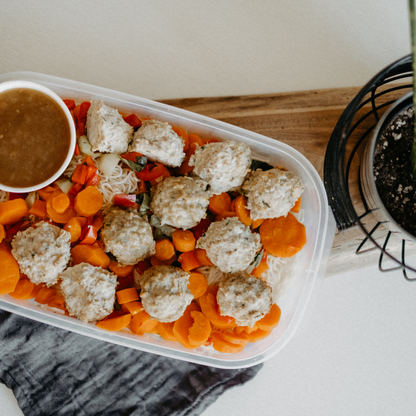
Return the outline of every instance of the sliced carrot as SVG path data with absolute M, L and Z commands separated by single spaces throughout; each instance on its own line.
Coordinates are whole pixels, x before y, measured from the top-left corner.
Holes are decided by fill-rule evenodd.
M 20 220 L 24 217 L 28 215 L 29 211 L 27 204 L 25 200 L 20 198 L 10 200 L 0 203 L 0 223 L 4 225 L 13 224 Z
M 291 209 L 292 212 L 299 213 L 299 212 L 301 208 L 301 197 L 299 197 L 295 204 Z
M 135 315 L 132 319 L 130 323 L 129 327 L 131 331 L 139 335 L 143 335 L 146 333 L 153 333 L 153 332 L 158 324 L 158 321 L 151 318 L 149 314 L 144 310 L 142 310 Z
M 115 274 L 120 277 L 125 277 L 129 275 L 134 269 L 134 265 L 132 265 L 120 266 L 118 262 L 114 261 L 110 261 L 108 268 L 111 271 Z
M 178 262 L 181 263 L 182 269 L 186 271 L 190 271 L 200 266 L 200 264 L 196 256 L 195 251 L 189 251 L 187 252 L 181 253 L 179 257 L 178 258 Z
M 266 219 L 260 227 L 259 231 L 262 243 L 266 250 L 275 257 L 291 257 L 300 251 L 306 243 L 306 233 L 305 226 L 297 220 L 295 216 L 290 213 L 288 213 L 286 217 L 282 217 L 271 219 Z
M 91 105 L 91 103 L 87 101 L 81 103 L 79 112 L 78 116 L 78 120 L 82 120 L 85 122 L 87 115 L 89 109 Z
M 176 174 L 183 176 L 192 172 L 194 166 L 190 166 L 189 163 L 190 158 L 195 152 L 195 147 L 193 146 L 186 151 L 186 155 L 185 158 L 180 167 L 175 170 Z
M 4 241 L 0 243 L 0 294 L 5 294 L 13 292 L 15 289 L 20 277 L 19 265 L 13 256 L 9 244 Z
M 233 329 L 221 330 L 216 330 L 216 332 L 220 333 L 222 338 L 227 341 L 237 345 L 242 345 L 246 346 L 249 342 L 247 334 L 244 332 L 237 333 L 237 327 Z
M 175 248 L 177 250 L 181 252 L 186 252 L 194 250 L 196 241 L 195 237 L 192 231 L 188 230 L 184 230 L 178 229 L 173 232 L 172 237 L 172 241 Z
M 205 142 L 204 141 L 199 135 L 193 133 L 189 133 L 191 134 L 188 134 L 189 146 L 192 147 L 192 144 L 196 145 L 200 147 L 204 146 Z
M 259 219 L 252 221 L 251 226 L 254 231 L 256 229 L 263 223 L 264 219 Z
M 273 328 L 277 326 L 280 320 L 281 315 L 281 311 L 278 305 L 277 304 L 273 304 L 270 310 L 263 318 L 256 322 L 257 327 L 262 330 L 270 332 Z
M 56 294 L 56 290 L 53 288 L 45 286 L 43 286 L 39 291 L 36 296 L 35 299 L 36 302 L 42 304 L 47 304 L 54 298 Z
M 64 99 L 63 102 L 64 102 L 68 109 L 69 110 L 73 110 L 75 107 L 76 106 L 74 100 L 68 99 Z
M 237 353 L 242 351 L 245 347 L 245 345 L 237 344 L 232 343 L 224 339 L 224 338 L 221 333 L 214 331 L 213 331 L 211 335 L 212 344 L 214 349 L 220 352 L 225 353 Z
M 247 201 L 245 197 L 241 195 L 242 196 L 238 196 L 235 200 L 235 208 L 237 215 L 241 222 L 247 226 L 250 226 L 252 222 L 250 215 L 250 212 L 247 207 Z
M 204 294 L 199 298 L 199 302 L 201 309 L 202 313 L 208 318 L 214 327 L 224 329 L 233 328 L 236 326 L 235 319 L 228 316 L 220 315 L 219 310 L 218 304 L 216 298 L 216 294 L 218 290 L 218 286 L 209 286 Z
M 10 296 L 17 299 L 31 299 L 33 291 L 35 284 L 30 281 L 27 277 L 22 276 L 17 283 L 15 288 L 13 292 L 9 293 Z
M 133 316 L 137 314 L 139 312 L 143 310 L 144 310 L 142 303 L 139 301 L 134 301 L 126 303 L 125 303 L 121 305 L 122 309 L 128 312 Z
M 200 345 L 194 345 L 190 343 L 189 337 L 189 333 L 190 329 L 194 323 L 194 320 L 191 314 L 192 311 L 196 311 L 200 312 L 200 307 L 194 302 L 193 302 L 187 306 L 182 316 L 177 320 L 175 322 L 173 326 L 173 333 L 176 339 L 180 344 L 186 348 L 191 349 L 197 348 Z
M 117 300 L 120 305 L 122 304 L 139 300 L 139 296 L 136 288 L 132 287 L 133 288 L 127 288 L 116 292 L 116 296 Z
M 65 210 L 62 214 L 59 213 L 53 208 L 52 203 L 54 198 L 50 198 L 46 203 L 46 205 L 47 213 L 50 219 L 55 222 L 61 224 L 66 224 L 69 220 L 77 215 L 76 211 L 70 207 Z
M 184 146 L 183 151 L 186 152 L 189 148 L 189 142 L 188 135 L 187 131 L 180 127 L 174 126 L 172 126 L 172 128 L 175 132 L 177 134 L 182 138 L 184 142 Z
M 258 277 L 264 272 L 269 269 L 267 262 L 261 262 L 256 268 L 252 270 L 251 275 Z
M 71 177 L 71 181 L 74 183 L 77 183 L 82 185 L 85 184 L 87 177 L 88 172 L 88 168 L 89 167 L 84 164 L 81 164 L 77 165 Z
M 69 208 L 70 204 L 70 200 L 68 196 L 64 193 L 61 193 L 52 198 L 51 203 L 51 204 L 53 208 L 58 214 L 62 214 Z
M 199 311 L 195 310 L 189 312 L 193 320 L 193 324 L 189 329 L 189 343 L 193 346 L 199 347 L 205 343 L 209 337 L 211 333 L 211 325 L 209 320 Z
M 48 306 L 66 311 L 65 299 L 64 298 L 62 294 L 55 291 L 55 295 L 51 298 L 47 304 L 48 304 Z
M 136 114 L 130 114 L 129 116 L 123 117 L 124 121 L 128 124 L 135 129 L 138 129 L 142 124 L 141 120 L 138 118 Z
M 74 208 L 77 213 L 82 216 L 88 217 L 95 214 L 102 208 L 103 204 L 103 196 L 97 188 L 93 186 L 88 186 L 83 190 L 79 192 L 75 198 L 74 204 Z
M 58 188 L 57 188 L 50 186 L 45 186 L 47 187 L 41 189 L 37 191 L 40 198 L 45 201 L 47 202 L 48 201 L 55 196 L 63 192 Z
M 174 335 L 173 330 L 174 322 L 165 323 L 159 322 L 158 323 L 156 329 L 160 336 L 164 339 L 170 341 L 176 341 L 176 337 Z
M 36 199 L 29 211 L 29 214 L 34 215 L 40 218 L 45 218 L 47 213 L 46 206 L 46 202 L 40 199 Z
M 231 199 L 228 193 L 224 192 L 218 195 L 214 195 L 210 198 L 208 207 L 211 212 L 216 215 L 218 215 L 224 212 L 229 212 L 231 209 Z
M 225 218 L 234 217 L 238 217 L 238 216 L 236 212 L 229 211 L 225 211 L 215 217 L 215 221 L 220 221 Z
M 92 221 L 92 225 L 98 230 L 101 229 L 104 223 L 104 217 L 102 213 L 101 212 L 97 212 L 94 217 Z
M 5 228 L 3 224 L 0 224 L 0 244 L 6 236 L 6 232 Z
M 203 274 L 195 272 L 190 274 L 188 287 L 195 299 L 199 298 L 201 296 L 206 292 L 208 285 L 207 280 Z
M 75 242 L 82 237 L 81 236 L 82 229 L 85 225 L 87 221 L 88 220 L 84 217 L 73 217 L 64 225 L 63 229 L 71 233 L 71 242 Z
M 248 334 L 247 335 L 249 342 L 253 343 L 261 340 L 265 338 L 270 335 L 270 331 L 265 331 L 261 329 L 257 329 L 257 330 Z
M 208 257 L 205 249 L 197 248 L 199 249 L 195 249 L 195 254 L 201 266 L 212 266 L 214 265 Z
M 173 244 L 170 240 L 166 239 L 163 239 L 156 241 L 155 248 L 155 256 L 158 260 L 163 261 L 169 260 L 175 253 L 175 248 Z
M 110 331 L 119 331 L 129 326 L 132 319 L 132 317 L 130 313 L 126 313 L 121 315 L 110 318 L 104 319 L 96 323 L 96 326 L 102 329 L 104 329 Z
M 91 245 L 78 245 L 71 249 L 71 254 L 74 265 L 79 264 L 85 262 L 97 267 L 107 268 L 110 262 L 110 258 L 105 254 L 101 247 L 95 244 Z

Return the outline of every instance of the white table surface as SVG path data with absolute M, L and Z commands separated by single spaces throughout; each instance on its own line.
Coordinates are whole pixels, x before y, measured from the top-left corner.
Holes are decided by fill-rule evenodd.
M 342 2 L 334 0 L 295 1 L 285 0 L 241 1 L 237 0 L 183 1 L 138 1 L 116 0 L 58 2 L 53 0 L 31 1 L 2 0 L 0 8 L 0 73 L 25 70 L 45 73 L 122 91 L 152 99 L 270 93 L 362 85 L 387 65 L 410 52 L 407 0 L 351 0 Z M 408 416 L 416 414 L 416 359 L 415 302 L 416 285 L 406 282 L 400 272 L 383 274 L 372 264 L 361 270 L 325 278 L 308 322 L 279 354 L 267 361 L 257 377 L 245 385 L 229 390 L 204 412 L 204 416 L 242 414 L 285 415 L 387 415 Z M 10 390 L 0 383 L 0 415 L 16 416 L 22 414 Z

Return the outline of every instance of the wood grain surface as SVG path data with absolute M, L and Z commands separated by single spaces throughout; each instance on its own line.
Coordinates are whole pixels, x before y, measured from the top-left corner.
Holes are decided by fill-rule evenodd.
M 162 102 L 232 124 L 283 142 L 293 147 L 309 159 L 322 178 L 325 154 L 328 141 L 339 118 L 346 107 L 360 90 L 360 88 L 343 88 L 250 96 L 210 97 L 166 100 Z M 357 270 L 363 265 L 372 262 L 377 265 L 380 253 L 378 249 L 366 251 L 358 256 L 355 251 L 365 236 L 364 232 L 357 226 L 341 232 L 336 232 L 333 245 L 328 263 L 326 277 L 347 270 Z M 353 198 L 358 200 L 358 183 L 351 183 Z

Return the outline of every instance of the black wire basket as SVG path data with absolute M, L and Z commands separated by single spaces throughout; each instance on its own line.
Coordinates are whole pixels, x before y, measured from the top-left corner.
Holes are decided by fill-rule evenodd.
M 390 105 L 407 93 L 413 90 L 412 56 L 408 55 L 390 65 L 370 80 L 352 100 L 346 108 L 339 119 L 330 138 L 325 155 L 324 170 L 324 182 L 328 197 L 329 204 L 333 212 L 338 230 L 341 232 L 357 226 L 364 232 L 364 237 L 356 250 L 357 256 L 372 250 L 379 250 L 379 271 L 386 272 L 397 270 L 402 270 L 405 278 L 410 281 L 416 281 L 416 260 L 412 266 L 406 256 L 406 252 L 415 253 L 416 244 L 403 239 L 396 233 L 389 230 L 385 223 L 378 221 L 367 204 L 362 191 L 360 179 L 360 162 L 366 144 L 381 117 Z

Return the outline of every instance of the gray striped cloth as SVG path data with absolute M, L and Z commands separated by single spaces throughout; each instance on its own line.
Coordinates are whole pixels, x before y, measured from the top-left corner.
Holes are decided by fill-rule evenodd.
M 232 370 L 217 369 L 163 357 L 115 345 L 50 326 L 0 310 L 0 381 L 12 389 L 25 416 L 85 416 L 89 415 L 112 416 L 136 415 L 145 416 L 172 416 L 199 415 L 227 389 L 246 382 L 254 377 L 262 365 L 246 369 Z

